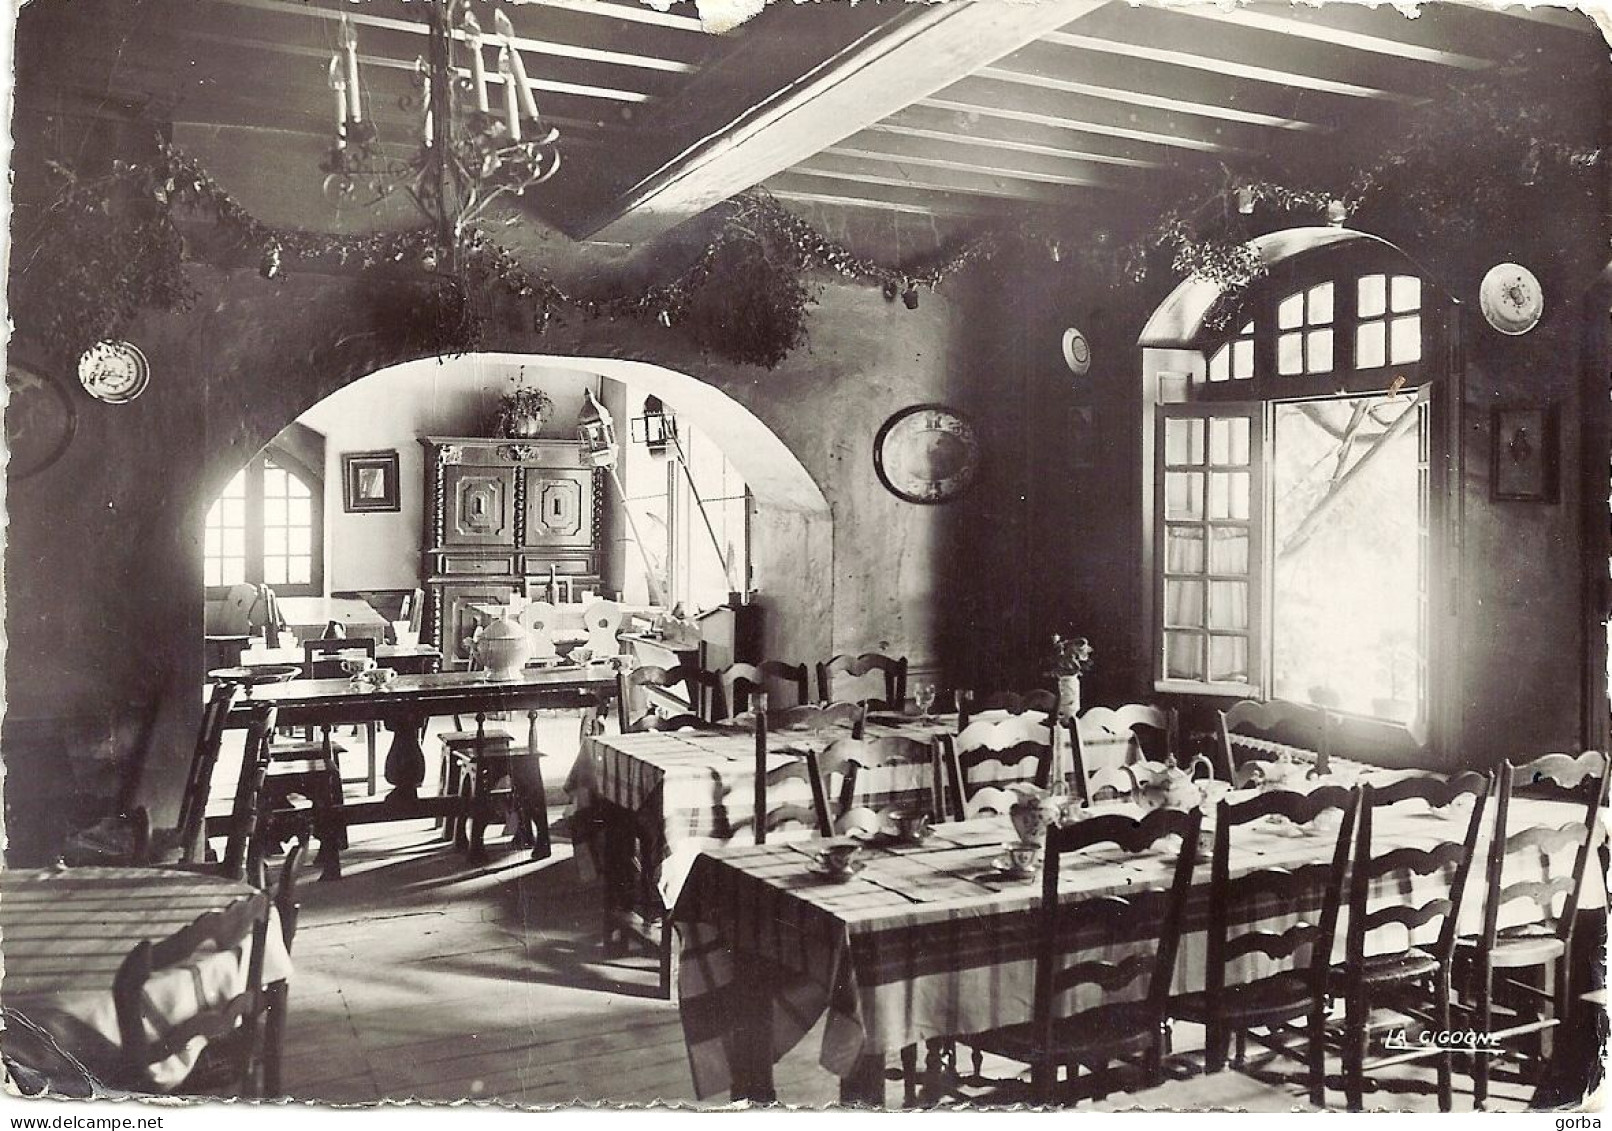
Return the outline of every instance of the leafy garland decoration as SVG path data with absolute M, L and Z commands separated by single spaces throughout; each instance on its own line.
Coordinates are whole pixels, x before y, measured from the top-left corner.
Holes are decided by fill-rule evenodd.
M 634 318 L 681 326 L 699 347 L 728 360 L 772 368 L 806 340 L 807 309 L 819 294 L 805 273 L 820 270 L 879 287 L 886 299 L 916 309 L 922 289 L 934 291 L 959 272 L 1005 253 L 1041 248 L 1057 263 L 1066 258 L 1061 239 L 1027 228 L 982 233 L 917 264 L 892 266 L 858 255 L 757 189 L 728 201 L 704 250 L 681 274 L 630 293 L 606 284 L 596 293 L 575 293 L 530 268 L 480 228 L 467 233 L 456 273 L 442 272 L 435 237 L 429 228 L 351 236 L 272 227 L 257 220 L 191 158 L 158 136 L 154 161 L 117 162 L 106 176 L 84 180 L 59 163 L 50 164 L 61 190 L 13 259 L 13 299 L 21 322 L 67 359 L 104 338 L 114 338 L 140 310 L 183 311 L 196 297 L 183 268 L 187 250 L 175 216 L 180 208 L 207 215 L 235 246 L 258 258 L 260 274 L 278 279 L 292 262 L 400 270 L 428 283 L 410 320 L 412 346 L 443 354 L 476 350 L 500 294 L 526 310 L 537 333 L 558 316 Z M 1084 272 L 1116 286 L 1141 284 L 1159 255 L 1176 276 L 1212 280 L 1222 291 L 1210 323 L 1223 325 L 1235 312 L 1241 292 L 1265 272 L 1248 240 L 1298 215 L 1338 225 L 1367 212 L 1379 227 L 1409 222 L 1411 237 L 1436 243 L 1469 236 L 1479 223 L 1510 215 L 1516 197 L 1599 167 L 1609 154 L 1561 135 L 1545 110 L 1517 97 L 1514 81 L 1528 69 L 1516 62 L 1450 92 L 1462 111 L 1451 119 L 1448 103 L 1434 103 L 1412 119 L 1400 145 L 1382 145 L 1378 162 L 1347 177 L 1340 187 L 1295 187 L 1223 166 L 1219 182 L 1164 207 L 1151 227 L 1123 241 L 1102 228 L 1091 232 L 1068 255 Z

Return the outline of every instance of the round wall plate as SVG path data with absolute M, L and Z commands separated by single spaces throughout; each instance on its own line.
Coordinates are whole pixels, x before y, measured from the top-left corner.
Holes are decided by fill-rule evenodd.
M 874 450 L 876 472 L 886 488 L 905 501 L 922 504 L 939 504 L 957 497 L 972 484 L 979 470 L 980 446 L 973 426 L 949 407 L 937 404 L 920 404 L 899 411 L 886 421 L 876 436 Z
M 1085 376 L 1091 369 L 1091 349 L 1083 334 L 1077 329 L 1072 327 L 1065 330 L 1062 337 L 1062 353 L 1066 364 L 1075 376 Z
M 1480 285 L 1480 307 L 1485 318 L 1494 329 L 1508 335 L 1520 335 L 1532 329 L 1540 320 L 1543 310 L 1543 293 L 1537 278 L 1525 267 L 1512 263 L 1501 263 L 1489 269 Z
M 78 374 L 82 385 L 89 394 L 108 404 L 126 404 L 144 392 L 149 382 L 149 365 L 140 350 L 130 342 L 107 340 L 90 347 L 79 359 Z

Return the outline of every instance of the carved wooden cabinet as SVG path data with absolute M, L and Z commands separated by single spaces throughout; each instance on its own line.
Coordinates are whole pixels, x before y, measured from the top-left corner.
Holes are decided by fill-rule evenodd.
M 584 464 L 576 441 L 425 437 L 426 503 L 423 570 L 428 598 L 426 622 L 430 639 L 448 661 L 467 659 L 463 643 L 473 631 L 476 618 L 471 605 L 506 602 L 511 594 L 525 593 L 528 579 L 546 581 L 551 572 L 580 588 L 600 589 L 601 569 L 602 473 Z

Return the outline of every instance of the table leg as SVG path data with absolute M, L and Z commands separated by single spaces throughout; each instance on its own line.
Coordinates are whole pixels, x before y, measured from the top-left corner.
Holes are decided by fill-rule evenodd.
M 385 779 L 394 787 L 388 799 L 413 802 L 418 796 L 418 788 L 425 778 L 426 765 L 422 742 L 426 719 L 411 717 L 388 722 L 393 735 L 385 763 Z
M 882 1109 L 885 1104 L 885 1057 L 882 1052 L 860 1056 L 850 1074 L 840 1079 L 840 1102 L 844 1104 L 857 1105 Z
M 734 952 L 734 981 L 730 989 L 733 1008 L 732 1043 L 730 1047 L 731 1095 L 734 1101 L 746 1100 L 759 1103 L 777 1103 L 773 1071 L 771 977 L 767 964 L 752 954 Z

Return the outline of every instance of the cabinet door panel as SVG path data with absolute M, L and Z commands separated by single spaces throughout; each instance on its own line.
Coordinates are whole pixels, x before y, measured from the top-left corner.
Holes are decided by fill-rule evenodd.
M 445 470 L 445 514 L 444 530 L 445 544 L 452 546 L 513 546 L 515 542 L 514 485 L 514 469 L 465 466 L 452 466 Z
M 524 470 L 526 498 L 525 545 L 533 546 L 586 548 L 592 545 L 593 507 L 593 472 L 589 469 L 528 468 Z
M 443 638 L 438 644 L 444 658 L 444 669 L 451 666 L 450 661 L 463 661 L 468 659 L 468 651 L 465 643 L 488 618 L 469 606 L 476 604 L 506 604 L 517 589 L 515 585 L 503 583 L 468 582 L 464 583 L 443 583 L 439 591 L 442 611 Z

